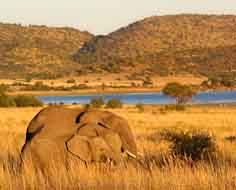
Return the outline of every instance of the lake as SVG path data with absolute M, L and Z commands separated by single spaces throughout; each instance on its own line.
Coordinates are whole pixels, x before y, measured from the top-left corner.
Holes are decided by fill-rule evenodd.
M 127 104 L 136 104 L 140 103 L 145 104 L 171 104 L 175 102 L 175 100 L 174 99 L 167 96 L 162 93 L 157 92 L 149 93 L 138 93 L 106 94 L 93 94 L 87 95 L 65 96 L 40 96 L 39 99 L 43 101 L 45 104 L 54 103 L 60 103 L 62 102 L 66 104 L 78 103 L 79 104 L 85 104 L 89 103 L 91 99 L 98 97 L 103 97 L 106 101 L 113 98 L 117 98 L 121 100 L 123 102 Z M 201 104 L 208 104 L 229 103 L 236 103 L 236 91 L 218 91 L 216 92 L 213 91 L 209 92 L 202 92 L 193 97 L 192 102 L 192 103 Z

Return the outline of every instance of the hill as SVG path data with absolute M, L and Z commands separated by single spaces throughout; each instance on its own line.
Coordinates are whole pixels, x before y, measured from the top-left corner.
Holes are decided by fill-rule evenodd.
M 74 59 L 81 63 L 89 72 L 129 73 L 131 77 L 149 75 L 156 75 L 163 76 L 193 74 L 197 76 L 202 75 L 207 76 L 224 72 L 230 72 L 236 68 L 236 16 L 195 15 L 177 15 L 175 16 L 156 16 L 147 18 L 120 29 L 105 36 L 96 36 L 89 41 L 74 55 Z
M 83 75 L 90 76 L 97 74 L 102 77 L 108 74 L 121 75 L 128 79 L 144 79 L 148 77 L 187 75 L 191 74 L 197 77 L 216 75 L 224 73 L 231 73 L 236 70 L 236 16 L 196 15 L 175 15 L 173 16 L 155 16 L 136 22 L 104 36 L 95 36 L 87 32 L 82 32 L 72 28 L 61 28 L 42 26 L 24 26 L 13 24 L 6 24 L 0 23 L 0 78 L 20 78 L 51 79 L 65 77 L 74 77 Z
M 82 32 L 72 28 L 61 28 L 41 26 L 24 26 L 13 24 L 6 24 L 0 23 L 0 74 L 1 78 L 23 78 L 27 77 L 38 78 L 57 78 L 65 75 L 76 74 L 74 70 L 79 67 L 79 64 L 71 60 L 71 56 L 86 42 L 92 38 L 92 35 L 87 32 Z

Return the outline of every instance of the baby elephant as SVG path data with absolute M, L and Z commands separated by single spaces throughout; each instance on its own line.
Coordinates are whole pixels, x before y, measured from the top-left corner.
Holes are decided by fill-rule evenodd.
M 131 130 L 126 120 L 110 112 L 95 110 L 71 109 L 60 106 L 48 107 L 40 111 L 31 121 L 27 129 L 26 136 L 26 140 L 21 152 L 21 156 L 24 164 L 32 163 L 36 168 L 45 169 L 49 168 L 54 163 L 62 163 L 66 165 L 74 161 L 81 161 L 87 164 L 94 162 L 104 162 L 111 161 L 115 163 L 120 163 L 125 155 L 136 158 L 137 152 L 136 144 Z

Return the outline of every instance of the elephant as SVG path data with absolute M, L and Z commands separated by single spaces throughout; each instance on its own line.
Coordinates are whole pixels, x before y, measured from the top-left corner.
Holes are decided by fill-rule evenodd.
M 80 160 L 86 164 L 94 162 L 104 162 L 111 161 L 115 163 L 119 163 L 122 162 L 124 156 L 128 156 L 136 159 L 137 152 L 137 148 L 133 134 L 127 121 L 123 118 L 108 111 L 105 111 L 93 109 L 89 110 L 77 108 L 76 109 L 68 108 L 61 106 L 50 106 L 43 109 L 32 119 L 27 128 L 25 142 L 21 151 L 21 156 L 23 163 L 27 163 L 29 161 L 35 166 L 41 168 L 49 168 L 52 162 L 68 164 L 72 160 Z

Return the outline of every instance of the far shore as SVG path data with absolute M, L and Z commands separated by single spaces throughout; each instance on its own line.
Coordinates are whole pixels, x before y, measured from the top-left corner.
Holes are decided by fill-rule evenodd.
M 157 92 L 161 92 L 162 89 L 160 88 L 108 88 L 104 90 L 93 88 L 94 89 L 90 88 L 92 89 L 87 89 L 68 91 L 28 91 L 19 91 L 9 92 L 9 95 L 24 95 L 43 96 L 68 96 L 79 95 L 98 94 L 112 94 L 117 93 L 121 94 L 126 93 L 144 93 Z
M 57 91 L 53 90 L 47 91 L 19 91 L 9 92 L 9 95 L 23 95 L 42 96 L 74 96 L 78 95 L 103 94 L 113 94 L 118 93 L 116 94 L 133 93 L 159 93 L 163 90 L 162 89 L 161 87 L 152 87 L 154 88 L 149 87 L 146 88 L 107 88 L 104 90 L 103 90 L 100 88 L 83 89 L 79 90 L 67 91 Z M 226 88 L 219 88 L 217 89 L 207 89 L 201 90 L 198 92 L 217 91 L 229 91 L 236 90 L 235 88 L 230 88 L 232 89 Z

